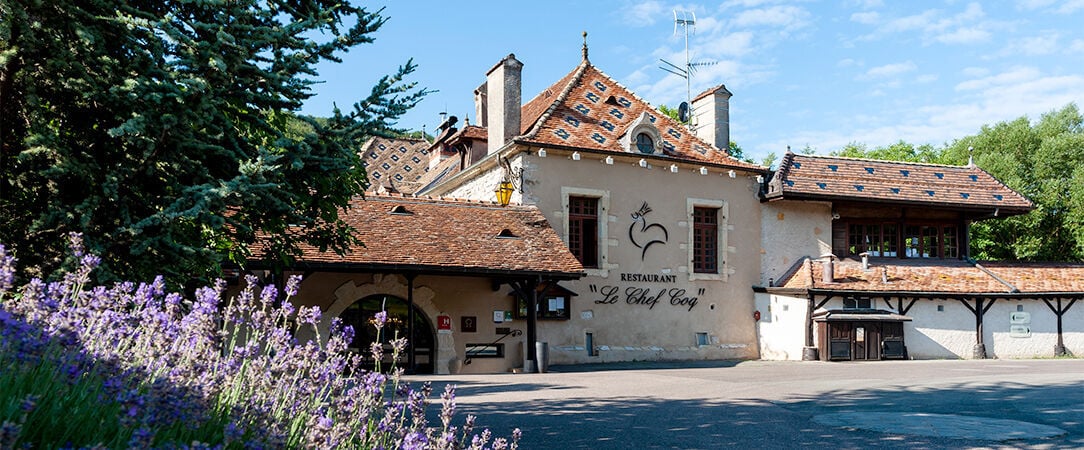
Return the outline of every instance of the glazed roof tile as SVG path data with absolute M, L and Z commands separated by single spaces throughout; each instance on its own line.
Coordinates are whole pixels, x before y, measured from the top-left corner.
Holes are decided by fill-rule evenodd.
M 418 139 L 373 137 L 363 144 L 359 152 L 365 165 L 370 186 L 390 186 L 399 192 L 412 193 L 412 186 L 428 173 L 430 156 L 428 148 L 430 144 L 426 140 Z
M 777 283 L 777 287 L 797 289 L 816 289 L 873 293 L 882 292 L 982 293 L 990 294 L 1020 292 L 1025 293 L 1084 293 L 1084 264 L 1063 264 L 986 262 L 975 264 L 960 260 L 894 259 L 872 258 L 869 270 L 863 270 L 859 261 L 851 259 L 835 261 L 833 282 L 828 283 L 823 280 L 823 263 L 806 258 L 798 262 L 798 267 Z
M 369 195 L 366 199 L 356 198 L 339 216 L 358 231 L 356 235 L 364 245 L 354 247 L 347 255 L 339 255 L 331 251 L 322 252 L 313 246 L 301 245 L 302 254 L 297 261 L 299 267 L 317 268 L 331 266 L 349 269 L 401 269 L 407 266 L 416 271 L 452 271 L 469 274 L 536 274 L 575 279 L 582 275 L 583 268 L 537 208 L 530 206 L 499 206 L 495 204 L 444 199 L 432 199 L 395 196 Z M 261 255 L 262 248 L 256 245 L 253 255 Z M 515 237 L 497 237 L 504 231 Z
M 645 113 L 662 138 L 662 148 L 654 154 L 692 162 L 708 163 L 761 172 L 766 168 L 730 157 L 726 150 L 722 150 L 696 136 L 684 125 L 664 115 L 645 101 L 586 61 L 581 65 L 524 105 L 521 111 L 521 123 L 525 134 L 516 141 L 537 145 L 552 145 L 624 153 L 630 152 L 621 146 L 621 138 L 629 131 L 629 127 Z
M 983 209 L 999 208 L 1007 214 L 1028 212 L 1034 205 L 1028 199 L 1004 185 L 987 172 L 975 166 L 955 166 L 884 161 L 787 153 L 770 183 L 767 198 L 802 199 L 841 199 L 895 203 L 907 203 Z

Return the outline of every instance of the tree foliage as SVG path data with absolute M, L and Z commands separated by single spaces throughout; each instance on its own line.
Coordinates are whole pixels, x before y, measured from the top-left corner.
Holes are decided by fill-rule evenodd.
M 396 73 L 379 79 L 368 94 L 345 113 L 336 108 L 325 121 L 293 114 L 312 93 L 318 62 L 338 62 L 342 53 L 369 41 L 387 18 L 366 9 L 331 0 L 207 1 L 157 0 L 146 2 L 50 0 L 0 0 L 0 170 L 0 240 L 16 244 L 19 258 L 36 273 L 48 273 L 61 262 L 64 238 L 71 231 L 83 232 L 89 249 L 103 256 L 105 277 L 146 278 L 161 272 L 175 281 L 212 271 L 222 260 L 244 261 L 247 246 L 263 235 L 276 260 L 285 261 L 304 243 L 340 251 L 355 243 L 351 230 L 338 216 L 339 209 L 366 187 L 365 171 L 356 150 L 367 134 L 393 134 L 394 121 L 427 93 L 403 79 L 416 68 L 409 59 Z
M 964 165 L 972 158 L 975 164 L 1035 203 L 1035 210 L 1025 215 L 981 221 L 972 225 L 971 255 L 979 259 L 1055 261 L 1084 261 L 1084 117 L 1074 103 L 1061 108 L 1043 115 L 1034 123 L 1025 117 L 982 127 L 977 134 L 959 139 L 938 148 L 927 145 L 917 147 L 903 141 L 884 147 L 869 149 L 863 144 L 853 143 L 832 154 L 840 156 L 902 161 Z

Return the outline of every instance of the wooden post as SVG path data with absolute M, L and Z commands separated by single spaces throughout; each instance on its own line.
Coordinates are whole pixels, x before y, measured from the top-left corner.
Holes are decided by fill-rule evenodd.
M 408 336 L 407 349 L 407 373 L 412 374 L 416 373 L 415 347 L 415 338 L 414 327 L 415 319 L 414 302 L 413 298 L 414 294 L 414 281 L 417 274 L 406 274 L 407 284 L 408 289 L 407 296 L 408 321 L 407 332 Z
M 537 288 L 539 285 L 538 281 L 534 279 L 529 279 L 525 284 L 525 288 L 527 296 L 527 360 L 531 362 L 534 367 L 525 367 L 524 370 L 532 372 L 540 372 L 538 357 L 536 349 L 537 337 L 537 311 L 538 293 Z

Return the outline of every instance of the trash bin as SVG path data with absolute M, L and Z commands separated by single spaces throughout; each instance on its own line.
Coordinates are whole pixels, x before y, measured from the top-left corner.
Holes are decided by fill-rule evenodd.
M 536 351 L 537 365 L 538 373 L 546 373 L 548 370 L 549 355 L 548 346 L 548 342 L 536 342 Z

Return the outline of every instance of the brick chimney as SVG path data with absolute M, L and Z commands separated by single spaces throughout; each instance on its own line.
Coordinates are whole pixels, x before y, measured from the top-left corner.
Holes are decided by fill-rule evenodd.
M 730 139 L 729 134 L 729 101 L 732 95 L 724 85 L 718 85 L 703 92 L 693 99 L 691 107 L 697 136 L 714 145 L 721 150 L 728 151 Z
M 523 63 L 517 60 L 513 54 L 509 54 L 486 73 L 487 79 L 483 100 L 485 104 L 485 114 L 479 116 L 485 118 L 488 133 L 487 137 L 489 152 L 497 151 L 513 138 L 521 134 L 521 74 Z

